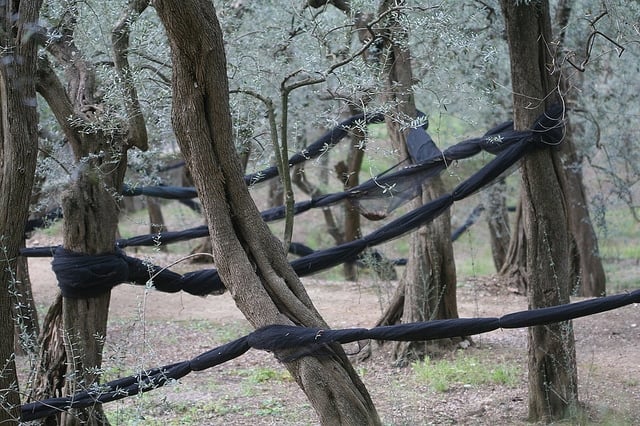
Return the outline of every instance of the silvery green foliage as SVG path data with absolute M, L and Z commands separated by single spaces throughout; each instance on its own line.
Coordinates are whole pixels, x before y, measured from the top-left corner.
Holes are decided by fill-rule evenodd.
M 576 103 L 572 117 L 578 126 L 575 140 L 579 150 L 584 156 L 597 186 L 590 191 L 594 204 L 602 206 L 594 212 L 601 217 L 605 213 L 604 206 L 611 208 L 621 204 L 629 207 L 636 220 L 640 220 L 640 156 L 639 152 L 640 128 L 635 124 L 640 117 L 640 102 L 637 95 L 640 91 L 640 82 L 637 77 L 640 70 L 640 3 L 615 0 L 606 3 L 606 10 L 600 2 L 584 0 L 576 2 L 567 30 L 567 44 L 559 56 L 563 61 L 563 73 L 570 85 L 568 90 Z M 573 166 L 583 167 L 582 163 Z
M 438 117 L 442 115 L 449 117 L 446 121 L 460 122 L 452 134 L 444 134 L 444 138 L 436 141 L 442 145 L 452 144 L 461 134 L 477 133 L 509 118 L 505 107 L 511 104 L 508 52 L 506 41 L 501 37 L 504 26 L 497 2 L 464 2 L 445 0 L 419 18 L 412 16 L 411 45 L 414 73 L 417 83 L 415 87 L 417 106 L 431 117 L 432 131 L 437 131 Z
M 288 134 L 291 149 L 296 147 L 291 142 L 306 143 L 307 135 L 313 128 L 320 129 L 334 125 L 340 116 L 338 110 L 345 104 L 331 99 L 335 97 L 350 98 L 356 95 L 363 82 L 354 78 L 358 66 L 362 66 L 360 59 L 327 75 L 329 67 L 352 54 L 359 47 L 354 45 L 350 18 L 332 6 L 319 11 L 302 7 L 304 2 L 284 4 L 278 1 L 244 2 L 238 7 L 238 1 L 230 1 L 218 6 L 219 15 L 225 34 L 230 85 L 232 90 L 250 91 L 272 101 L 279 120 L 282 116 L 282 100 L 283 88 L 309 79 L 327 79 L 321 83 L 302 87 L 291 92 L 288 101 L 289 123 Z M 255 159 L 262 166 L 273 162 L 271 155 L 272 149 L 265 105 L 254 97 L 238 93 L 232 95 L 231 101 L 236 125 L 236 134 L 240 142 L 252 140 Z M 280 138 L 285 130 L 278 128 Z
M 130 39 L 129 59 L 133 80 L 137 90 L 141 108 L 146 121 L 150 148 L 145 154 L 132 149 L 129 162 L 133 169 L 143 172 L 135 178 L 144 184 L 158 183 L 151 173 L 157 165 L 159 157 L 166 157 L 176 153 L 177 149 L 170 122 L 171 98 L 171 66 L 168 46 L 163 28 L 152 8 L 148 8 L 133 24 Z M 124 100 L 124 86 L 113 65 L 113 50 L 110 33 L 126 7 L 127 2 L 123 0 L 105 2 L 91 1 L 78 2 L 65 0 L 49 0 L 44 2 L 41 14 L 41 24 L 48 28 L 52 41 L 57 36 L 62 19 L 74 11 L 77 15 L 74 42 L 85 59 L 93 63 L 96 71 L 96 103 L 98 112 L 88 124 L 83 124 L 85 132 L 101 131 L 107 135 L 123 128 L 128 118 Z M 42 205 L 52 206 L 59 197 L 59 193 L 75 170 L 69 147 L 64 148 L 64 137 L 44 100 L 39 99 L 40 124 L 48 136 L 40 141 L 58 148 L 51 150 L 51 156 L 41 156 L 38 166 L 38 173 L 44 180 Z M 50 61 L 64 85 L 66 81 L 63 68 L 53 57 Z
M 392 111 L 381 95 L 385 85 L 382 67 L 373 60 L 375 45 L 367 51 L 368 57 L 358 56 L 346 65 L 326 74 L 330 66 L 355 54 L 362 46 L 353 26 L 357 13 L 368 13 L 377 18 L 380 1 L 351 1 L 352 13 L 348 16 L 331 5 L 321 9 L 303 8 L 304 2 L 285 6 L 279 1 L 246 2 L 228 1 L 218 7 L 226 39 L 231 89 L 251 90 L 274 101 L 277 111 L 281 108 L 281 86 L 305 79 L 326 76 L 326 82 L 298 89 L 292 93 L 289 111 L 291 117 L 290 140 L 303 138 L 314 129 L 334 125 L 349 103 L 368 111 Z M 410 2 L 395 10 L 394 15 L 408 34 L 414 69 L 416 100 L 418 107 L 430 116 L 448 113 L 475 124 L 483 118 L 482 112 L 495 104 L 495 87 L 504 87 L 504 97 L 509 96 L 508 75 L 493 68 L 508 67 L 508 62 L 498 61 L 507 44 L 495 42 L 499 20 L 487 20 L 487 11 L 484 5 L 466 2 L 443 1 L 434 6 L 426 6 L 420 1 Z M 241 127 L 243 132 L 254 135 L 259 142 L 258 150 L 268 146 L 269 135 L 264 118 L 264 105 L 245 95 L 233 95 L 232 100 L 236 122 L 244 123 Z M 497 77 L 487 81 L 486 75 L 491 70 Z M 385 24 L 385 19 L 373 25 L 376 30 Z M 394 41 L 405 43 L 400 33 Z M 287 81 L 286 77 L 297 72 L 296 76 Z M 266 154 L 262 162 L 271 162 Z

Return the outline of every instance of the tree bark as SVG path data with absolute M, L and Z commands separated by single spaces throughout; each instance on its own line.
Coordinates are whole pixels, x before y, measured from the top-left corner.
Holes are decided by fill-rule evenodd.
M 222 279 L 240 309 L 254 327 L 277 323 L 290 323 L 311 326 L 327 327 L 313 305 L 299 279 L 289 265 L 281 242 L 276 239 L 262 220 L 244 182 L 239 159 L 233 143 L 225 55 L 221 29 L 212 3 L 206 0 L 156 0 L 154 4 L 167 33 L 171 48 L 173 65 L 173 124 L 177 139 L 194 178 L 208 222 L 216 265 Z M 284 363 L 314 407 L 322 424 L 349 424 L 353 425 L 380 424 L 379 417 L 367 392 L 339 345 L 331 345 L 321 357 L 308 356 Z M 286 353 L 276 353 L 281 360 Z
M 510 288 L 514 289 L 517 293 L 527 295 L 526 261 L 527 257 L 527 248 L 524 228 L 522 216 L 522 193 L 516 207 L 516 212 L 514 220 L 514 231 L 511 236 L 505 260 L 499 273 Z
M 0 263 L 0 424 L 18 424 L 20 397 L 15 364 L 14 343 L 14 325 L 9 291 L 11 284 L 15 284 L 16 260 L 24 235 L 24 228 L 27 218 L 36 165 L 38 141 L 35 81 L 37 54 L 35 39 L 31 37 L 32 29 L 38 22 L 41 1 L 5 2 L 0 6 L 0 40 L 3 47 L 0 54 L 0 241 L 2 252 Z
M 447 211 L 432 222 L 412 234 L 410 252 L 407 265 L 400 284 L 404 289 L 404 304 L 392 303 L 388 309 L 402 306 L 402 312 L 384 312 L 383 318 L 401 318 L 403 323 L 458 317 L 456 293 L 456 273 L 451 236 L 450 213 Z M 402 130 L 403 125 L 416 116 L 416 109 L 412 89 L 413 80 L 409 48 L 405 45 L 407 36 L 396 15 L 391 14 L 387 20 L 385 40 L 399 40 L 385 47 L 385 55 L 382 60 L 388 75 L 386 101 L 396 109 L 390 118 L 385 120 L 393 144 L 403 158 L 409 158 L 406 146 L 406 130 Z M 431 342 L 397 342 L 394 347 L 394 357 L 397 364 L 404 365 L 413 360 L 423 358 L 429 351 L 433 354 L 451 347 L 462 339 L 445 339 Z M 441 195 L 444 191 L 444 186 L 440 176 L 435 176 L 422 186 L 422 196 L 410 204 L 414 209 Z M 382 14 L 396 3 L 384 1 L 379 9 Z
M 529 308 L 535 309 L 569 302 L 569 236 L 566 201 L 561 185 L 563 171 L 558 152 L 551 148 L 533 151 L 522 162 L 522 213 L 526 251 L 526 275 L 528 292 Z M 549 54 L 550 49 L 547 44 L 551 39 L 551 28 L 548 1 L 542 0 L 531 4 L 519 3 L 509 0 L 501 0 L 510 52 L 514 111 L 514 125 L 517 130 L 529 128 L 538 116 L 553 102 L 558 100 L 557 86 L 550 74 L 553 61 Z M 529 328 L 529 420 L 534 421 L 553 421 L 573 414 L 578 406 L 577 391 L 577 373 L 575 361 L 575 346 L 571 321 L 549 325 Z

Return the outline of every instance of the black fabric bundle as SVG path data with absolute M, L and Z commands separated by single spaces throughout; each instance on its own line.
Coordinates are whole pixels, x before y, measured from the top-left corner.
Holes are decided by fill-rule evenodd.
M 75 298 L 95 297 L 108 291 L 115 286 L 127 282 L 140 285 L 152 285 L 159 291 L 172 293 L 182 291 L 195 295 L 223 294 L 225 289 L 216 269 L 208 269 L 191 272 L 182 275 L 126 255 L 121 250 L 111 253 L 96 255 L 89 255 L 73 252 L 59 247 L 55 250 L 52 266 L 62 293 L 64 297 Z
M 522 311 L 505 315 L 501 317 L 448 319 L 371 328 L 333 329 L 311 328 L 287 325 L 270 325 L 256 330 L 248 335 L 201 354 L 190 360 L 172 364 L 97 386 L 69 397 L 48 399 L 21 405 L 21 421 L 30 421 L 73 408 L 81 408 L 116 400 L 151 390 L 183 377 L 191 371 L 198 371 L 213 367 L 240 356 L 252 348 L 275 352 L 293 349 L 294 355 L 287 355 L 287 361 L 313 354 L 325 345 L 332 343 L 346 343 L 363 340 L 420 341 L 467 336 L 488 332 L 501 328 L 516 328 L 538 326 L 569 320 L 611 310 L 634 303 L 640 303 L 640 289 L 629 293 L 587 300 L 580 302 L 533 310 Z

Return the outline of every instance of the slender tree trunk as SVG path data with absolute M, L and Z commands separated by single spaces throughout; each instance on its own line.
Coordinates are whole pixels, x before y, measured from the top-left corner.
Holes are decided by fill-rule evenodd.
M 525 275 L 526 271 L 527 247 L 526 243 L 524 227 L 522 219 L 522 193 L 516 207 L 516 212 L 514 220 L 514 231 L 511 236 L 505 260 L 499 272 L 508 286 L 520 294 L 527 295 L 527 280 Z
M 167 32 L 172 52 L 174 106 L 172 115 L 175 133 L 194 178 L 209 225 L 215 261 L 221 277 L 240 309 L 254 327 L 277 323 L 291 323 L 309 326 L 327 326 L 313 306 L 302 284 L 289 265 L 281 243 L 270 232 L 260 215 L 243 181 L 239 158 L 233 145 L 225 56 L 221 30 L 212 3 L 206 0 L 156 0 L 154 4 Z M 367 391 L 339 346 L 333 345 L 320 357 L 307 356 L 285 364 L 316 410 L 322 424 L 333 425 L 345 424 L 354 425 L 381 424 Z
M 161 207 L 161 204 L 157 198 L 153 197 L 147 197 L 146 200 L 150 224 L 150 234 L 156 234 L 167 231 Z M 167 245 L 158 245 L 156 248 L 161 251 L 166 252 L 168 248 Z
M 15 350 L 17 354 L 27 355 L 34 358 L 38 351 L 38 338 L 40 331 L 37 312 L 33 296 L 31 283 L 29 274 L 28 261 L 26 257 L 20 256 L 16 259 L 16 270 L 15 293 L 12 302 L 13 315 L 15 324 Z M 21 248 L 25 247 L 24 239 L 21 244 Z
M 402 318 L 402 323 L 448 318 L 457 318 L 456 281 L 456 274 L 451 237 L 450 213 L 447 211 L 431 223 L 423 227 L 411 236 L 411 246 L 409 258 L 401 284 L 404 289 L 403 304 L 397 303 L 398 292 L 388 309 L 403 307 L 400 313 L 387 311 L 382 316 L 386 318 Z M 406 130 L 402 130 L 402 124 L 416 117 L 416 110 L 412 90 L 413 77 L 411 68 L 410 53 L 406 44 L 406 34 L 397 16 L 391 13 L 386 26 L 387 40 L 400 40 L 386 47 L 383 63 L 388 74 L 387 101 L 396 108 L 392 119 L 386 120 L 388 131 L 395 148 L 400 152 L 403 158 L 408 158 L 408 152 L 406 148 Z M 461 339 L 446 339 L 432 342 L 400 342 L 395 345 L 394 356 L 397 363 L 401 365 L 422 357 L 430 351 L 449 348 Z M 412 203 L 412 207 L 416 208 L 441 195 L 445 190 L 440 176 L 434 176 L 422 188 L 422 196 Z M 387 10 L 396 3 L 384 1 L 380 8 L 381 13 Z
M 591 221 L 582 178 L 582 162 L 577 153 L 573 139 L 575 133 L 570 121 L 567 133 L 560 152 L 564 170 L 563 190 L 567 197 L 567 203 L 571 240 L 570 254 L 572 263 L 571 286 L 571 292 L 580 296 L 593 297 L 606 296 L 606 278 L 601 258 L 599 252 L 597 237 Z
M 506 184 L 503 178 L 487 189 L 485 199 L 486 215 L 490 236 L 490 242 L 493 260 L 496 271 L 500 271 L 506 260 L 510 242 L 510 230 L 509 221 L 506 203 Z
M 557 151 L 549 148 L 532 152 L 523 160 L 522 181 L 522 213 L 526 251 L 526 275 L 528 286 L 529 309 L 535 309 L 569 302 L 569 235 L 566 203 L 561 184 L 564 171 Z M 529 4 L 515 2 L 511 0 L 501 0 L 510 50 L 514 112 L 514 125 L 516 129 L 525 129 L 532 125 L 534 121 L 557 97 L 556 83 L 551 79 L 549 68 L 553 62 L 550 56 L 548 43 L 551 39 L 551 28 L 548 2 L 544 0 Z M 529 420 L 534 421 L 551 421 L 571 415 L 578 405 L 577 390 L 577 373 L 575 361 L 575 346 L 571 321 L 556 324 L 529 328 Z
M 38 22 L 41 1 L 3 2 L 0 6 L 0 40 L 3 47 L 0 53 L 0 224 L 0 246 L 2 253 L 0 260 L 0 424 L 18 424 L 20 397 L 15 364 L 14 343 L 14 327 L 9 290 L 15 282 L 16 264 L 19 249 L 24 237 L 24 228 L 27 218 L 36 165 L 38 141 L 35 81 L 37 51 L 35 41 L 31 36 L 32 29 Z
M 354 129 L 351 139 L 351 145 L 347 159 L 346 166 L 346 170 L 340 178 L 343 183 L 343 187 L 345 191 L 359 184 L 359 174 L 362 164 L 364 156 L 364 150 L 361 146 L 367 136 L 362 129 Z M 357 239 L 361 237 L 360 226 L 360 214 L 349 201 L 344 202 L 344 239 L 346 243 Z M 357 266 L 355 262 L 345 262 L 343 267 L 346 280 L 353 281 L 357 281 Z M 350 113 L 355 114 L 354 109 Z

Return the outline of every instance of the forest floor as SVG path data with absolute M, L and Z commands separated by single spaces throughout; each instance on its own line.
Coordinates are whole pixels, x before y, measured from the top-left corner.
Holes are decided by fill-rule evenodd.
M 527 424 L 527 329 L 497 331 L 473 337 L 473 345 L 445 356 L 445 362 L 426 361 L 401 368 L 394 366 L 391 357 L 392 342 L 381 346 L 372 343 L 372 356 L 365 361 L 352 360 L 366 385 L 385 425 L 488 425 Z M 109 418 L 113 425 L 224 425 L 295 425 L 318 424 L 317 416 L 304 395 L 283 367 L 268 353 L 252 350 L 243 356 L 207 371 L 192 373 L 173 385 L 105 405 Z M 109 326 L 104 355 L 105 381 L 131 374 L 141 369 L 160 366 L 187 359 L 248 333 L 251 328 L 228 294 L 203 298 L 180 294 L 166 294 L 123 284 L 112 291 Z M 566 424 L 587 424 L 632 425 L 640 422 L 640 305 L 633 305 L 574 321 L 578 368 L 579 397 L 585 409 Z M 335 328 L 374 326 L 394 285 L 367 276 L 355 283 L 314 278 L 303 280 L 313 301 L 328 323 Z M 498 316 L 527 308 L 526 297 L 515 294 L 490 275 L 461 279 L 458 295 L 460 317 Z M 57 291 L 48 259 L 29 259 L 36 300 L 41 316 Z M 159 253 L 155 257 L 158 264 L 168 264 L 176 257 Z M 358 347 L 346 347 L 347 352 L 357 352 Z

